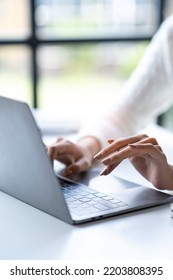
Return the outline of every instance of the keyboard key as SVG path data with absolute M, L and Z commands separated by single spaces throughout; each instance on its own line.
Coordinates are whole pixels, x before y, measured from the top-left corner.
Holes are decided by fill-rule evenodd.
M 109 209 L 111 209 L 119 207 L 121 207 L 117 204 L 113 204 L 108 201 L 106 201 L 102 200 L 101 202 L 100 200 L 100 203 L 107 207 L 109 207 Z
M 111 208 L 107 206 L 100 203 L 97 204 L 93 207 L 95 207 L 100 210 L 110 210 Z
M 94 194 L 90 194 L 85 197 L 92 199 L 96 197 L 95 196 Z
M 91 205 L 95 205 L 99 202 L 92 200 L 88 202 L 87 203 L 87 204 Z
M 95 196 L 98 197 L 106 197 L 108 195 L 101 193 L 95 193 Z
M 73 203 L 70 204 L 69 202 L 68 207 L 71 211 L 73 209 L 78 208 L 78 205 L 74 205 Z
M 74 194 L 73 193 L 72 197 L 78 200 L 84 198 L 84 196 L 79 194 L 78 195 Z
M 114 200 L 114 198 L 110 196 L 106 196 L 102 198 L 105 200 L 109 200 L 107 201 L 111 200 Z
M 99 192 L 93 189 L 89 188 L 88 189 L 88 193 L 93 194 L 95 194 Z
M 102 198 L 98 197 L 96 197 L 92 199 L 97 202 L 102 201 Z
M 71 197 L 69 194 L 64 194 L 65 199 L 67 199 Z
M 80 201 L 83 202 L 89 202 L 91 200 L 89 198 L 85 197 L 83 198 L 81 198 Z
M 117 205 L 119 205 L 119 207 L 127 206 L 128 204 L 125 203 L 121 201 L 122 202 L 118 202 Z
M 91 206 L 86 203 L 83 203 L 81 204 L 77 207 L 84 209 L 85 208 L 89 208 Z
M 75 206 L 76 205 L 80 205 L 84 203 L 83 202 L 79 200 L 77 200 L 73 202 Z
M 112 201 L 111 199 L 111 203 L 115 203 L 115 204 L 122 201 L 120 201 L 120 200 L 116 198 L 116 200 L 114 197 Z

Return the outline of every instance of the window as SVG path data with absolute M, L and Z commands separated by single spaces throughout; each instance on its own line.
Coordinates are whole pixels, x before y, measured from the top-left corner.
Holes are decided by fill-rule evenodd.
M 120 0 L 122 1 L 114 0 L 70 0 L 44 1 L 37 0 L 36 3 L 35 17 L 37 26 L 36 28 L 37 36 L 42 39 L 49 38 L 88 38 L 105 38 L 115 37 L 124 38 L 139 37 L 143 36 L 147 37 L 151 37 L 158 27 L 159 21 L 159 0 Z
M 0 90 L 0 94 L 5 95 L 12 98 L 16 98 L 27 102 L 31 105 L 32 105 L 32 101 L 31 96 L 32 92 L 31 85 L 31 80 L 30 67 L 31 53 L 30 49 L 26 46 L 22 45 L 18 46 L 14 45 L 9 45 L 7 46 L 1 46 L 0 49 L 0 77 L 1 83 Z
M 30 28 L 29 7 L 29 1 L 27 0 L 1 0 L 0 3 L 0 35 L 1 41 L 4 39 L 9 39 L 12 41 L 18 39 L 25 39 L 29 36 L 31 32 Z
M 122 85 L 136 66 L 146 47 L 148 41 L 157 30 L 162 20 L 163 0 L 48 0 L 0 0 L 0 58 L 1 94 L 27 101 L 32 106 L 41 108 L 49 111 L 54 109 L 60 114 L 68 115 L 67 113 L 76 117 L 87 112 L 88 104 L 91 111 L 96 106 L 102 109 L 110 99 L 120 92 Z M 79 108 L 79 104 L 87 105 Z

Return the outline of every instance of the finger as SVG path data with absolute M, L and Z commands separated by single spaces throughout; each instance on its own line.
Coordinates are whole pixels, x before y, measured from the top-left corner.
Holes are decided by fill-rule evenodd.
M 52 161 L 56 159 L 57 154 L 56 147 L 47 147 L 47 153 L 49 157 Z
M 105 151 L 107 148 L 108 153 L 110 151 L 112 153 L 118 151 L 126 146 L 128 146 L 128 144 L 135 143 L 150 143 L 154 145 L 158 145 L 158 143 L 156 139 L 152 137 L 148 137 L 147 135 L 143 134 L 142 135 L 138 135 L 134 137 L 129 137 L 122 139 L 118 139 L 118 141 L 116 141 L 112 139 L 108 140 L 108 143 L 113 144 L 110 148 L 110 146 L 106 148 L 105 147 Z M 105 159 L 103 158 L 107 156 L 107 153 L 102 153 L 102 157 L 99 159 Z M 98 160 L 97 154 L 96 157 Z M 139 141 L 136 141 L 137 140 Z
M 139 141 L 138 143 L 140 144 L 141 142 L 141 144 L 144 143 L 150 143 L 154 145 L 158 145 L 158 144 L 157 140 L 153 137 L 149 137 L 145 138 Z
M 56 161 L 57 160 L 62 163 L 66 165 L 67 166 L 68 166 L 74 162 L 74 160 L 72 156 L 70 155 L 60 155 L 56 157 Z
M 59 136 L 56 140 L 56 143 L 60 142 L 65 140 L 65 138 L 64 138 L 60 136 L 60 138 Z
M 51 160 L 54 161 L 52 160 L 56 159 L 58 148 L 57 142 L 58 143 L 64 140 L 64 138 L 62 137 L 58 137 L 56 140 L 55 144 L 54 144 L 50 146 L 45 147 L 47 148 L 47 153 Z
M 102 161 L 103 164 L 107 165 L 111 165 L 117 163 L 115 162 L 120 162 L 125 159 L 132 157 L 139 156 L 149 156 L 157 160 L 160 160 L 163 156 L 164 154 L 155 146 L 150 143 L 146 143 L 148 144 L 130 144 L 126 147 L 115 153 L 110 155 L 109 157 L 103 160 Z
M 143 139 L 148 138 L 148 136 L 144 134 L 140 134 L 142 135 L 136 135 L 131 137 L 121 138 L 114 141 L 111 138 L 110 142 L 112 142 L 109 146 L 103 149 L 97 154 L 93 157 L 100 160 L 109 155 L 117 150 L 118 150 L 129 144 L 141 141 Z
M 148 143 L 144 144 L 133 144 L 129 145 L 131 150 L 136 151 L 136 153 L 137 153 L 142 156 L 143 154 L 143 156 L 148 155 L 152 157 L 152 158 L 157 160 L 157 161 L 164 158 L 165 160 L 166 158 L 166 157 L 162 150 L 162 148 L 158 145 L 152 145 L 151 143 Z
M 81 172 L 85 171 L 89 168 L 91 164 L 86 160 L 86 159 L 82 158 L 80 159 L 74 163 L 68 166 L 64 171 L 64 176 L 67 176 L 73 174 L 77 174 Z
M 138 142 L 141 143 L 152 143 L 154 145 L 158 145 L 158 144 L 157 140 L 153 137 L 148 137 L 146 136 L 145 138 L 141 138 L 143 139 Z M 116 141 L 114 139 L 110 139 L 109 138 L 108 143 L 111 144 Z
M 109 139 L 108 142 L 110 144 L 111 144 L 116 140 L 112 139 Z
M 55 156 L 66 154 L 70 155 L 74 154 L 74 147 L 73 143 L 70 143 L 72 142 L 65 140 L 67 141 L 61 141 L 57 143 L 53 144 L 53 145 L 48 147 L 48 154 L 55 159 L 57 157 Z
M 160 147 L 156 139 L 152 137 L 147 137 L 149 138 L 143 139 L 140 141 L 139 140 L 139 144 L 146 143 L 150 143 L 154 145 L 157 149 L 163 152 L 162 148 Z
M 105 165 L 111 165 L 117 163 L 115 162 L 119 162 L 126 158 L 131 157 L 134 152 L 133 153 L 133 149 L 132 151 L 129 146 L 126 147 L 120 150 L 113 153 L 107 157 L 100 161 Z
M 163 152 L 162 148 L 158 145 L 155 145 L 155 146 L 159 151 Z
M 103 175 L 107 175 L 111 173 L 119 164 L 121 162 L 118 162 L 118 163 L 107 166 L 100 174 L 102 176 Z

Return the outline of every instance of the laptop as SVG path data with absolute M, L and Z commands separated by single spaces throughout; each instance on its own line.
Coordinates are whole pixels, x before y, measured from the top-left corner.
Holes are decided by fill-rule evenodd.
M 111 181 L 117 194 L 106 194 L 103 190 L 104 179 L 98 176 L 98 172 L 90 171 L 80 175 L 81 179 L 77 182 L 63 177 L 60 173 L 56 175 L 51 162 L 47 155 L 40 133 L 30 109 L 26 103 L 0 96 L 0 190 L 28 204 L 37 208 L 70 224 L 79 224 L 104 218 L 126 213 L 133 211 L 172 202 L 173 200 L 172 196 L 156 190 L 114 177 L 113 181 Z M 102 185 L 101 191 L 93 186 L 89 186 L 91 181 Z M 109 187 L 105 183 L 105 188 Z M 113 178 L 108 175 L 107 178 Z M 94 179 L 98 177 L 98 181 Z

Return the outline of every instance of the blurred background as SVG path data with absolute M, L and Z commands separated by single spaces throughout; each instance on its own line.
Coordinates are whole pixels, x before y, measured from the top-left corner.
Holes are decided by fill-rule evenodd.
M 140 60 L 150 40 L 159 27 L 162 21 L 173 12 L 173 1 L 169 0 L 43 0 L 0 0 L 0 95 L 26 101 L 33 108 L 42 113 L 42 125 L 46 125 L 48 119 L 54 120 L 57 127 L 61 128 L 66 125 L 76 130 L 80 124 L 80 120 L 85 119 L 89 115 L 93 117 L 95 110 L 102 110 L 109 104 L 111 99 L 118 98 L 124 83 Z M 171 120 L 173 116 L 172 107 L 162 118 L 162 124 L 168 128 L 173 129 Z

